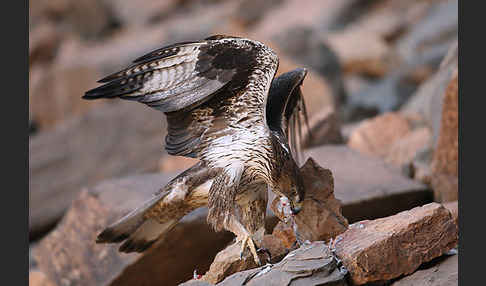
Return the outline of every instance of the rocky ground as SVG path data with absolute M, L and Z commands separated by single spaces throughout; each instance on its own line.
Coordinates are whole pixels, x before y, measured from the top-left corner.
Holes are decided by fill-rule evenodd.
M 29 191 L 30 285 L 222 285 L 458 285 L 458 41 L 458 3 L 450 0 L 340 0 L 273 0 L 269 1 L 205 0 L 130 1 L 126 0 L 40 0 L 29 3 L 29 144 Z M 249 256 L 239 260 L 230 233 L 214 233 L 205 223 L 206 208 L 187 215 L 166 240 L 142 255 L 117 253 L 117 246 L 94 244 L 96 233 L 143 201 L 176 174 L 193 164 L 195 160 L 168 156 L 162 147 L 166 124 L 159 112 L 131 102 L 113 101 L 85 101 L 80 99 L 85 91 L 96 86 L 96 80 L 128 64 L 143 53 L 174 42 L 199 39 L 218 33 L 243 36 L 262 41 L 276 50 L 280 58 L 279 74 L 300 66 L 310 69 L 302 87 L 310 117 L 311 136 L 304 137 L 306 163 L 301 168 L 309 195 L 303 211 L 296 218 L 296 223 L 306 243 L 298 249 L 291 226 L 279 221 L 275 203 L 270 200 L 264 244 L 272 253 L 271 266 L 256 267 Z

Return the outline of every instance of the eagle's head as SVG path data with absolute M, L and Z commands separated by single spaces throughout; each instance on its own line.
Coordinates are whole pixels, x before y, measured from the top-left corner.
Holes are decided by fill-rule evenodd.
M 275 136 L 273 141 L 276 153 L 276 167 L 272 176 L 273 181 L 272 183 L 273 191 L 280 196 L 284 196 L 289 200 L 292 213 L 297 214 L 302 208 L 305 192 L 302 176 L 300 170 L 291 153 L 288 145 L 279 135 Z

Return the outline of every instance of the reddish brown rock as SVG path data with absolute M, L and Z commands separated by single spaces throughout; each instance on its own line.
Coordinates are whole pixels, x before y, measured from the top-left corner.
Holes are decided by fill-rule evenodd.
M 381 157 L 383 158 L 389 154 L 393 144 L 410 133 L 410 126 L 408 122 L 404 117 L 397 113 L 389 112 L 371 119 L 365 120 L 357 127 L 349 137 L 348 146 L 365 154 Z
M 334 197 L 334 181 L 332 173 L 329 169 L 325 169 L 321 167 L 310 157 L 305 164 L 301 167 L 306 194 L 302 210 L 299 214 L 294 217 L 295 222 L 297 225 L 299 234 L 302 240 L 317 241 L 326 241 L 345 231 L 348 226 L 348 221 L 341 213 L 341 202 Z M 284 222 L 279 222 L 276 227 L 273 234 L 282 239 L 285 246 L 289 248 L 295 241 L 295 237 L 291 225 L 286 226 Z M 276 197 L 271 206 L 273 212 L 279 217 L 278 207 L 277 207 L 280 198 Z
M 359 285 L 369 282 L 387 280 L 414 272 L 421 264 L 439 256 L 456 246 L 458 239 L 458 229 L 449 211 L 441 205 L 436 203 L 432 203 L 391 216 L 371 221 L 360 221 L 350 226 L 348 230 L 336 238 L 336 253 L 350 273 L 350 277 L 353 283 Z
M 257 266 L 252 256 L 249 251 L 245 251 L 243 258 L 240 258 L 241 247 L 241 243 L 240 242 L 234 243 L 224 249 L 217 254 L 208 271 L 200 279 L 210 283 L 214 284 L 218 283 L 227 277 L 234 273 L 246 270 L 257 267 Z M 259 261 L 265 261 L 264 259 Z
M 458 75 L 456 70 L 445 92 L 442 110 L 442 115 L 440 131 L 438 139 L 437 146 L 434 151 L 431 165 L 432 177 L 431 183 L 434 190 L 435 200 L 442 202 L 446 202 L 458 200 L 458 151 L 459 147 L 458 140 Z
M 289 241 L 285 242 L 286 241 L 282 241 L 281 237 L 280 237 L 276 235 L 275 234 L 277 227 L 283 226 L 281 223 L 274 228 L 273 233 L 274 234 L 270 234 L 264 235 L 262 242 L 262 247 L 266 249 L 270 252 L 271 256 L 271 263 L 280 261 L 283 257 L 283 255 L 286 255 L 288 253 L 292 246 Z M 284 237 L 290 237 L 292 236 L 288 235 Z
M 458 265 L 459 255 L 452 255 L 439 258 L 438 262 L 432 266 L 425 269 L 419 270 L 412 274 L 408 276 L 402 278 L 392 284 L 392 286 L 413 286 L 417 285 L 428 286 L 455 286 L 459 285 L 458 270 Z

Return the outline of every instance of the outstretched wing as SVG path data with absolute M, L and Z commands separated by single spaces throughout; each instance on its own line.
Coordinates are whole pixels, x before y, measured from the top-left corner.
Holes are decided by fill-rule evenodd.
M 274 131 L 287 138 L 294 159 L 298 163 L 301 156 L 302 124 L 303 119 L 308 127 L 308 119 L 304 99 L 300 87 L 308 71 L 303 68 L 299 68 L 292 71 L 285 73 L 274 79 L 270 88 L 266 108 L 266 118 L 267 124 L 270 130 Z
M 166 148 L 169 154 L 197 157 L 209 146 L 210 141 L 239 130 L 231 126 L 249 116 L 256 118 L 263 124 L 264 102 L 271 82 L 278 66 L 278 58 L 274 52 L 259 42 L 241 38 L 218 35 L 200 41 L 175 44 L 154 51 L 135 60 L 133 65 L 121 71 L 108 76 L 99 81 L 104 85 L 86 92 L 83 98 L 88 99 L 120 97 L 119 98 L 140 101 L 167 114 L 168 132 L 166 138 Z

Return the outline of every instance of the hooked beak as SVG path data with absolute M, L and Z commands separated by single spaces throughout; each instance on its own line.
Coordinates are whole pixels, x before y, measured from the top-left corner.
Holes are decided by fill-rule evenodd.
M 299 203 L 295 203 L 295 204 L 292 208 L 291 206 L 291 211 L 293 215 L 297 215 L 301 210 L 302 208 L 302 204 L 300 201 Z

